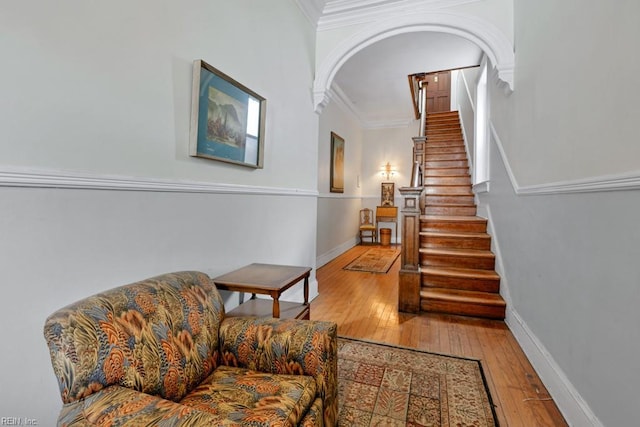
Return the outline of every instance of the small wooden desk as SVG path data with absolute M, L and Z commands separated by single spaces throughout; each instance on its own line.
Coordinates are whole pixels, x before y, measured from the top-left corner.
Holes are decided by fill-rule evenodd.
M 376 206 L 376 234 L 379 234 L 378 230 L 378 226 L 380 222 L 393 222 L 395 225 L 395 243 L 397 243 L 397 239 L 398 237 L 397 232 L 398 226 L 397 222 L 397 218 L 398 206 Z
M 309 291 L 309 279 L 311 268 L 304 267 L 254 263 L 213 279 L 218 289 L 233 291 L 252 293 L 251 299 L 225 314 L 230 317 L 245 316 L 252 316 L 263 317 L 308 319 L 310 318 Z M 304 303 L 278 301 L 282 293 L 304 278 Z M 256 298 L 256 294 L 270 295 L 274 302 Z

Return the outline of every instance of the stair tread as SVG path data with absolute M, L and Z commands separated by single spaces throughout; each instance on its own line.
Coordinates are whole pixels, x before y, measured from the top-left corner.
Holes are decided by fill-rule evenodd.
M 433 184 L 429 183 L 431 184 L 425 185 L 425 187 L 458 187 L 467 186 L 465 185 L 459 185 L 453 184 L 439 183 Z M 474 193 L 453 193 L 446 191 L 442 191 L 444 192 L 430 193 L 428 194 L 452 194 L 461 195 L 465 196 L 474 195 Z M 451 188 L 443 188 L 443 190 L 451 190 Z M 430 178 L 435 178 L 433 177 L 427 177 Z M 470 185 L 468 187 L 471 189 Z
M 464 207 L 476 207 L 475 201 L 469 196 L 469 199 L 456 199 L 454 202 L 451 197 L 447 195 L 428 195 L 427 200 L 426 207 L 451 207 L 455 206 Z M 442 197 L 445 200 L 441 200 Z
M 421 271 L 422 274 L 453 276 L 461 278 L 465 278 L 494 279 L 499 280 L 500 276 L 493 270 L 476 269 L 455 267 L 422 266 Z
M 436 183 L 430 183 L 424 185 L 426 186 L 437 186 L 460 185 L 470 185 L 470 176 L 467 174 L 462 174 L 460 175 L 428 175 L 427 178 L 430 178 L 430 182 L 438 182 Z
M 423 288 L 420 292 L 421 298 L 444 300 L 452 302 L 486 305 L 498 306 L 505 307 L 506 303 L 502 297 L 497 293 L 461 290 L 441 288 Z
M 421 215 L 420 218 L 421 220 L 430 221 L 441 221 L 464 222 L 485 222 L 488 220 L 482 217 L 476 216 L 460 216 L 438 215 Z
M 446 191 L 442 190 L 444 191 L 437 191 L 433 192 L 425 193 L 425 196 L 429 197 L 430 196 L 444 196 L 463 197 L 473 197 L 475 193 L 469 192 L 468 193 L 456 192 Z
M 425 213 L 420 215 L 420 237 L 423 247 L 419 247 L 421 280 L 420 301 L 421 310 L 504 319 L 506 303 L 499 293 L 500 276 L 495 272 L 495 255 L 488 247 L 492 238 L 486 231 L 487 219 L 477 215 L 475 200 L 471 184 L 466 146 L 458 112 L 427 113 L 426 124 L 426 143 L 424 147 Z M 454 204 L 470 201 L 470 205 Z
M 479 258 L 494 258 L 495 254 L 491 250 L 475 249 L 469 249 L 447 248 L 419 248 L 419 252 L 429 255 L 454 256 L 478 257 Z
M 462 161 L 458 160 L 448 161 L 443 161 L 439 160 L 441 161 L 426 161 L 425 164 L 430 163 L 435 163 L 450 162 L 454 163 L 455 162 L 460 162 L 460 164 L 454 164 L 440 165 L 434 167 L 426 166 L 432 169 L 455 169 L 468 168 L 468 166 L 465 166 L 461 165 L 462 162 L 467 162 L 467 160 Z
M 425 236 L 434 237 L 450 237 L 469 238 L 473 238 L 477 239 L 478 238 L 489 239 L 492 237 L 488 233 L 472 232 L 459 232 L 437 231 L 422 231 L 418 234 Z
M 427 208 L 432 207 L 450 208 L 461 207 L 476 207 L 476 203 L 464 204 L 457 204 L 447 203 L 435 202 L 431 202 L 426 205 Z M 462 216 L 466 217 L 469 215 L 463 215 Z M 450 216 L 454 216 L 456 215 L 452 215 Z
M 453 189 L 442 189 L 438 191 L 436 190 L 432 190 L 432 192 L 428 192 L 424 194 L 427 196 L 440 195 L 440 196 L 444 195 L 449 196 L 455 196 L 470 197 L 474 196 L 474 194 L 469 187 L 469 192 L 460 192 L 450 191 Z M 444 187 L 439 185 L 438 185 L 437 187 Z M 427 186 L 424 187 L 427 188 Z
M 451 178 L 462 177 L 470 179 L 470 175 L 466 174 L 454 173 L 450 174 L 446 174 L 444 169 L 451 171 L 458 169 L 469 169 L 463 167 L 459 168 L 432 168 L 426 171 L 425 178 Z
M 429 183 L 424 185 L 427 186 L 461 186 L 459 185 L 465 186 L 470 185 L 465 183 L 463 184 L 448 183 L 448 182 L 458 180 L 470 180 L 470 176 L 466 175 L 429 175 L 425 178 L 429 178 L 431 182 L 434 182 L 438 180 L 442 180 L 437 183 Z

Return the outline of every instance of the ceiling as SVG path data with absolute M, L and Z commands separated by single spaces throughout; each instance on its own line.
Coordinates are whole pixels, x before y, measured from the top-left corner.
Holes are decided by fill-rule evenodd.
M 339 102 L 354 114 L 364 128 L 388 127 L 405 125 L 414 119 L 408 80 L 407 76 L 411 74 L 437 71 L 479 65 L 482 57 L 482 51 L 478 46 L 466 39 L 455 35 L 437 32 L 415 32 L 395 35 L 372 44 L 352 56 L 337 72 L 332 85 L 333 99 Z M 296 0 L 303 11 L 317 26 L 319 32 L 341 22 L 346 24 L 363 16 L 368 16 L 375 11 L 382 13 L 386 10 L 395 10 L 427 4 L 435 5 L 440 0 Z M 457 0 L 446 0 L 448 6 Z

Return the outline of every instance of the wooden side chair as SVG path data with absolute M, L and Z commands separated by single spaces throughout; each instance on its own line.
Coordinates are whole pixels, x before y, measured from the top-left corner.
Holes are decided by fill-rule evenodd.
M 373 210 L 368 208 L 360 209 L 360 221 L 359 230 L 360 242 L 363 243 L 365 238 L 370 238 L 372 243 L 377 243 L 377 230 L 376 226 L 374 222 L 374 217 Z

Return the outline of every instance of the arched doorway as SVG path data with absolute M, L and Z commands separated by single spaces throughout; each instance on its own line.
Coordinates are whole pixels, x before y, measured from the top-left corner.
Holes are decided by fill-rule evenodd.
M 400 34 L 418 32 L 441 32 L 456 35 L 471 41 L 477 45 L 483 50 L 494 67 L 498 78 L 508 90 L 513 90 L 514 53 L 512 44 L 502 32 L 491 23 L 476 17 L 457 13 L 428 12 L 407 16 L 399 17 L 369 24 L 359 31 L 341 42 L 324 58 L 317 64 L 313 90 L 315 112 L 320 112 L 329 101 L 329 91 L 332 82 L 337 72 L 348 59 L 363 49 L 377 42 Z

